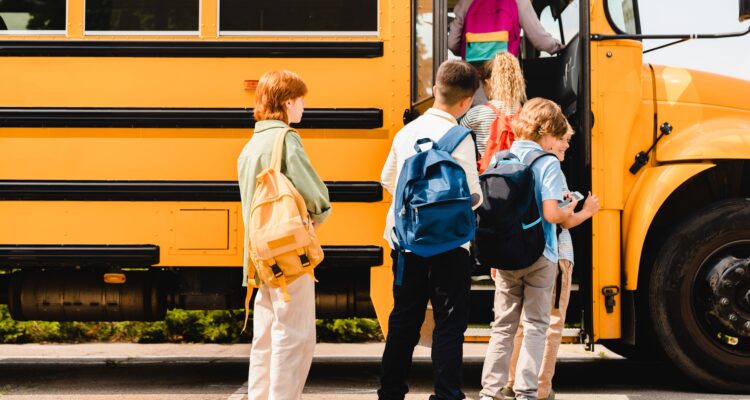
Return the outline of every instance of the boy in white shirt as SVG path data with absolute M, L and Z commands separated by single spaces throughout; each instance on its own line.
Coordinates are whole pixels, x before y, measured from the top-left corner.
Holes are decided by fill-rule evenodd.
M 393 287 L 394 307 L 389 318 L 389 327 L 382 362 L 381 387 L 378 391 L 379 399 L 403 399 L 408 391 L 406 383 L 412 361 L 413 349 L 418 342 L 428 300 L 432 303 L 435 322 L 432 351 L 435 392 L 429 399 L 465 399 L 461 384 L 463 334 L 468 323 L 470 283 L 472 265 L 468 242 L 457 248 L 431 257 L 421 257 L 409 252 L 404 255 L 402 284 Z M 401 129 L 394 138 L 392 147 L 381 174 L 381 183 L 385 189 L 394 195 L 398 178 L 405 160 L 417 153 L 414 146 L 418 139 L 428 138 L 437 143 L 452 127 L 457 126 L 457 118 L 465 114 L 471 105 L 473 95 L 480 83 L 473 67 L 462 61 L 452 60 L 443 63 L 437 71 L 436 83 L 433 89 L 435 97 L 434 105 L 421 116 Z M 476 166 L 476 152 L 473 138 L 469 134 L 455 149 L 452 156 L 464 170 L 472 197 L 473 209 L 481 204 L 482 198 Z M 395 218 L 392 203 L 387 215 L 385 237 L 393 248 Z M 392 251 L 394 274 L 397 263 L 396 254 Z

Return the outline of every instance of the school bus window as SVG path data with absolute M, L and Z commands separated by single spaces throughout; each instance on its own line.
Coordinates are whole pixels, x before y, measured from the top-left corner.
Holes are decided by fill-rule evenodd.
M 66 4 L 65 0 L 0 0 L 0 33 L 12 34 L 15 33 L 38 33 L 42 32 L 59 33 L 64 33 L 66 22 Z
M 580 28 L 579 19 L 579 0 L 574 0 L 562 11 L 561 16 L 563 28 L 563 33 L 562 42 L 566 44 L 578 33 Z
M 541 12 L 539 19 L 546 32 L 549 32 L 552 36 L 558 40 L 562 40 L 559 22 L 553 17 L 552 11 L 550 5 Z M 540 52 L 540 57 L 550 57 L 551 55 L 546 52 Z
M 171 34 L 178 33 L 196 33 L 199 29 L 199 0 L 161 0 L 157 1 L 139 0 L 85 0 L 85 25 L 87 33 L 110 32 L 167 32 Z
M 417 102 L 433 96 L 434 68 L 433 58 L 434 58 L 433 0 L 417 0 L 417 6 L 415 10 L 414 21 L 414 35 L 415 39 L 413 52 L 414 60 L 413 64 L 415 68 L 414 72 L 415 76 L 413 80 L 413 101 Z
M 378 0 L 220 0 L 219 8 L 220 12 L 219 23 L 221 32 L 227 34 L 253 32 L 272 32 L 276 34 L 283 32 L 315 33 L 376 34 L 378 27 Z
M 607 14 L 616 29 L 629 34 L 637 34 L 636 11 L 634 1 L 636 0 L 609 0 L 606 2 L 607 10 Z

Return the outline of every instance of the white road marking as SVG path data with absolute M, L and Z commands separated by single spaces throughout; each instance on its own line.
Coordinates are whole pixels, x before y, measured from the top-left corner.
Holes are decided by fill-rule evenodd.
M 248 391 L 248 382 L 246 381 L 240 388 L 236 390 L 233 394 L 229 396 L 227 400 L 241 400 L 246 399 L 246 395 Z

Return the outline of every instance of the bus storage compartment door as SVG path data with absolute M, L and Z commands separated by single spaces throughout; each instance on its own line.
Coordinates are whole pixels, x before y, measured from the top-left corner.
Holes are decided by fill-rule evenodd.
M 229 247 L 229 216 L 230 214 L 228 209 L 181 209 L 175 212 L 174 233 L 174 243 L 171 253 L 178 253 L 185 250 L 227 250 Z

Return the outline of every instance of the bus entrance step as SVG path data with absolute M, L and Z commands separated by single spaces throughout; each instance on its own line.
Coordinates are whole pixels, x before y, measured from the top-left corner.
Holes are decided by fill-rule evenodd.
M 469 327 L 465 332 L 464 336 L 466 342 L 488 342 L 492 330 L 489 328 Z M 564 328 L 562 338 L 562 343 L 570 344 L 573 343 L 580 343 L 580 334 L 581 330 L 578 328 Z
M 472 277 L 471 290 L 474 291 L 495 291 L 495 283 L 489 277 L 485 277 L 481 276 L 479 280 L 477 277 Z M 580 289 L 579 283 L 571 283 L 571 292 L 578 292 Z

